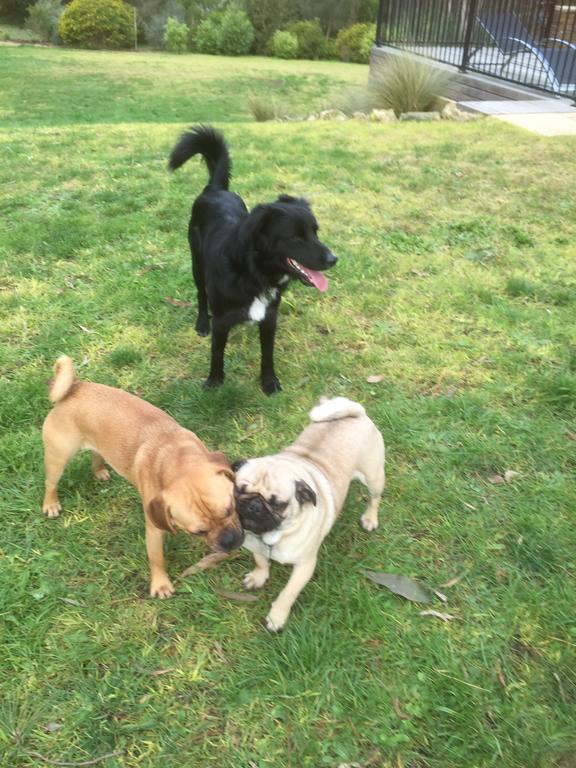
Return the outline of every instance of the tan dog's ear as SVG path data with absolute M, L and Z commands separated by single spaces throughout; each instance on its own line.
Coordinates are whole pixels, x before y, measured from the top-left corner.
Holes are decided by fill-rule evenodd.
M 146 513 L 155 526 L 161 530 L 173 533 L 174 531 L 169 510 L 162 497 L 157 496 L 151 500 L 146 509 Z
M 229 480 L 234 481 L 234 472 L 227 457 L 221 451 L 211 452 L 211 461 L 218 466 L 218 473 L 226 476 Z

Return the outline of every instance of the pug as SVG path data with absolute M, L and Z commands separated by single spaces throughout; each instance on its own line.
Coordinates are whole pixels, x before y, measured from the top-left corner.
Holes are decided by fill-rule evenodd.
M 381 433 L 367 415 L 363 406 L 345 398 L 340 397 L 329 400 L 325 398 L 309 414 L 311 422 L 293 443 L 276 455 L 235 462 L 236 477 L 235 482 L 236 507 L 245 532 L 244 546 L 254 554 L 256 566 L 244 579 L 246 589 L 260 589 L 268 579 L 271 560 L 294 566 L 289 580 L 272 604 L 266 619 L 267 629 L 276 632 L 282 629 L 299 594 L 313 575 L 321 543 L 332 527 L 344 504 L 351 481 L 356 477 L 368 488 L 370 498 L 367 508 L 361 517 L 361 525 L 368 532 L 374 531 L 378 525 L 378 507 L 385 483 L 385 447 Z

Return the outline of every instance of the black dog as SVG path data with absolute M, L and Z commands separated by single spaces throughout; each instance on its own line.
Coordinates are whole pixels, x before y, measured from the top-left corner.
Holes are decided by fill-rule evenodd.
M 199 335 L 209 335 L 211 310 L 212 322 L 211 369 L 204 386 L 211 388 L 219 386 L 224 380 L 224 351 L 231 326 L 251 320 L 258 322 L 261 348 L 261 386 L 266 395 L 282 389 L 274 370 L 273 357 L 278 308 L 282 294 L 291 277 L 325 292 L 328 282 L 322 272 L 335 264 L 338 258 L 317 238 L 318 225 L 306 200 L 281 195 L 274 203 L 258 205 L 249 213 L 241 197 L 228 191 L 231 169 L 229 153 L 222 134 L 208 126 L 199 126 L 183 134 L 171 153 L 168 166 L 174 171 L 197 153 L 203 156 L 210 174 L 209 183 L 193 204 L 188 233 L 192 257 L 192 267 L 198 295 L 198 314 L 196 329 Z

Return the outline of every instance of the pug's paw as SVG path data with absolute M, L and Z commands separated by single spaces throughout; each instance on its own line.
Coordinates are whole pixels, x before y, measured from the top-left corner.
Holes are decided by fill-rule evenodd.
M 368 532 L 372 532 L 377 529 L 378 525 L 378 520 L 376 516 L 372 513 L 365 513 L 361 518 L 361 525 L 364 530 Z
M 269 571 L 265 569 L 256 568 L 244 577 L 243 584 L 246 589 L 257 589 L 262 588 L 268 579 L 269 575 Z
M 175 593 L 175 589 L 167 575 L 166 577 L 151 581 L 150 592 L 151 597 L 157 597 L 161 599 L 165 599 L 170 597 Z
M 280 632 L 284 627 L 290 613 L 278 608 L 273 605 L 265 620 L 267 629 L 272 632 Z

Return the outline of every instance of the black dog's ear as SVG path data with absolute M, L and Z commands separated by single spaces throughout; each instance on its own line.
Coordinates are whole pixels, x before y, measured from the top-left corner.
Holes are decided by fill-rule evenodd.
M 316 506 L 317 500 L 316 494 L 310 486 L 304 480 L 297 480 L 295 486 L 295 496 L 300 505 L 302 505 L 307 502 Z
M 263 245 L 262 240 L 266 240 L 265 228 L 273 212 L 272 206 L 265 204 L 259 204 L 253 208 L 243 222 L 240 231 L 239 236 L 245 247 L 252 248 L 256 248 L 260 245 Z
M 283 194 L 278 196 L 277 202 L 288 204 L 294 204 L 298 205 L 302 207 L 311 208 L 307 200 L 303 198 L 297 198 L 293 196 Z
M 243 465 L 247 463 L 247 459 L 240 459 L 233 461 L 231 465 L 234 472 L 237 472 Z

